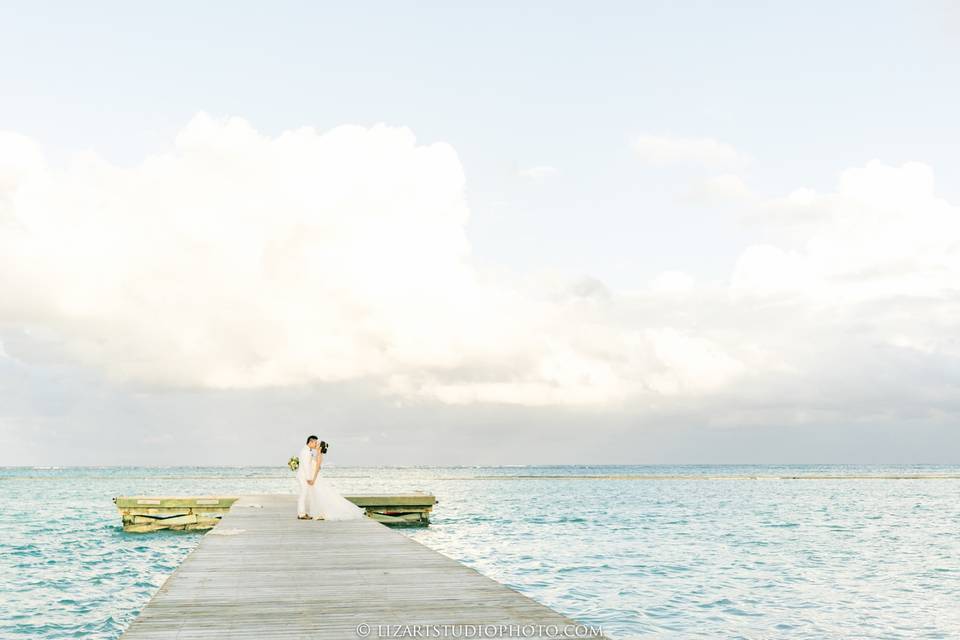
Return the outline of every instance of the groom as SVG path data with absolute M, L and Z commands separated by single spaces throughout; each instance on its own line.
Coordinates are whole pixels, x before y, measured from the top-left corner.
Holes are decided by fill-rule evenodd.
M 319 438 L 315 435 L 311 435 L 307 438 L 305 446 L 301 450 L 299 454 L 299 465 L 297 471 L 297 479 L 300 488 L 297 506 L 298 510 L 298 519 L 305 520 L 311 519 L 307 512 L 307 497 L 311 486 L 314 482 L 312 476 L 316 454 L 316 450 L 319 444 Z

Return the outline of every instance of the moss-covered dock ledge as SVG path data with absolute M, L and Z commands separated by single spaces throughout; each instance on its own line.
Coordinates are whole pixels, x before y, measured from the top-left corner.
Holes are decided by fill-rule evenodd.
M 239 498 L 235 497 L 210 496 L 118 496 L 113 499 L 121 515 L 124 532 L 140 533 L 164 530 L 209 530 L 217 524 Z M 435 496 L 421 492 L 397 495 L 361 495 L 344 497 L 358 506 L 365 508 L 369 517 L 376 521 L 393 526 L 428 526 L 431 510 L 437 501 Z

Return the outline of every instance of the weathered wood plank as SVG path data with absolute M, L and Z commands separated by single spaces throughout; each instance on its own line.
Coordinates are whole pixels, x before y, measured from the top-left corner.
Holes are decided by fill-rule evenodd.
M 422 493 L 411 493 L 413 494 L 393 495 L 375 495 L 345 496 L 345 498 L 358 506 L 366 507 L 371 506 L 381 507 L 396 506 L 432 506 L 436 504 L 436 499 L 433 495 Z
M 151 516 L 157 518 L 163 518 L 190 514 L 193 510 L 189 508 L 122 508 L 121 513 L 125 516 Z M 228 512 L 224 508 L 223 513 Z
M 121 496 L 113 499 L 118 508 L 158 508 L 181 507 L 192 508 L 196 507 L 229 508 L 238 499 L 234 497 L 203 496 L 193 497 L 164 497 L 142 496 Z

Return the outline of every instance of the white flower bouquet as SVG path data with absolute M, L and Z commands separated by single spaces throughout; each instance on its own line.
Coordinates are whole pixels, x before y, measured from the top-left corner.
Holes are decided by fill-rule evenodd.
M 299 467 L 300 462 L 298 456 L 292 456 L 288 462 L 288 466 L 291 471 L 296 471 Z

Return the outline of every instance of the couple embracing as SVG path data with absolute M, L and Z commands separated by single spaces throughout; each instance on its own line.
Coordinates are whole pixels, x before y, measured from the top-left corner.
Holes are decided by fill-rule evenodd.
M 300 489 L 298 501 L 298 518 L 302 520 L 348 520 L 364 518 L 366 514 L 365 509 L 358 507 L 341 496 L 320 473 L 324 457 L 329 447 L 328 443 L 322 441 L 314 434 L 306 439 L 306 445 L 300 450 L 297 472 L 297 479 Z

